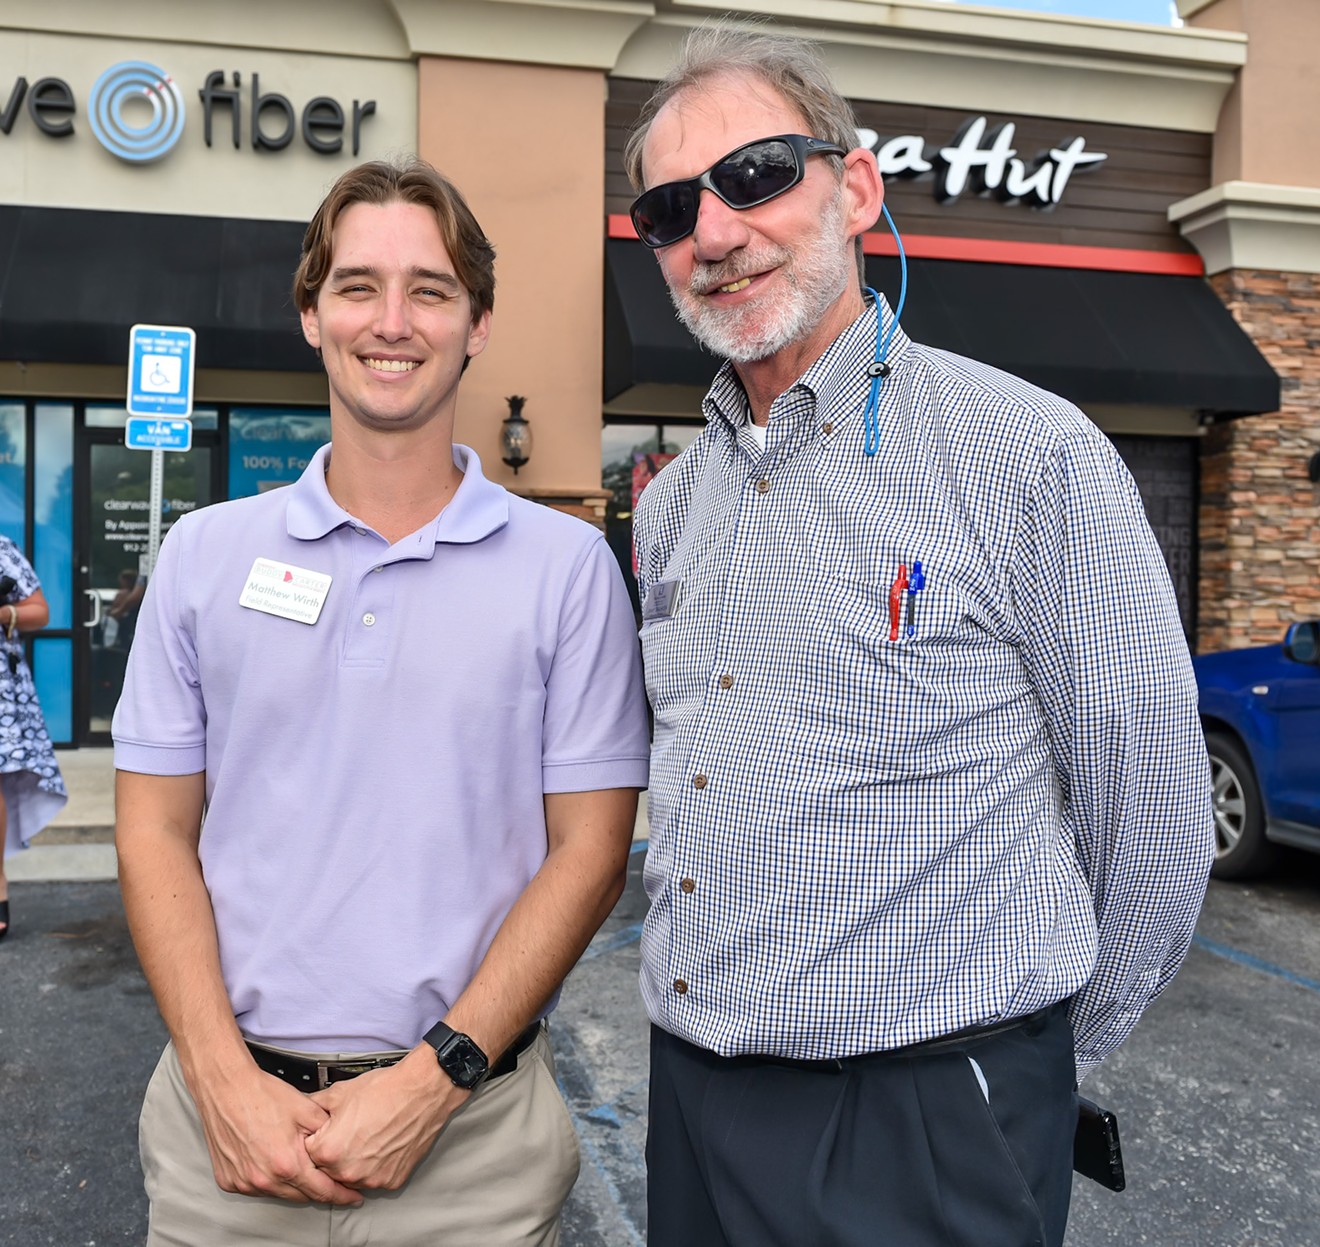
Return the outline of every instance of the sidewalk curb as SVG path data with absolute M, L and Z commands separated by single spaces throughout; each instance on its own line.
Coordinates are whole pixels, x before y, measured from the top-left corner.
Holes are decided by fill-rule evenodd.
M 82 844 L 34 844 L 28 849 L 7 858 L 5 862 L 6 875 L 11 883 L 110 881 L 117 880 L 117 857 L 112 843 L 86 843 Z

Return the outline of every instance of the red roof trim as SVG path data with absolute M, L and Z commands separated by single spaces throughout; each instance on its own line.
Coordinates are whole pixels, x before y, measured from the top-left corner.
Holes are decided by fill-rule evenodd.
M 1002 241 L 978 238 L 919 235 L 904 235 L 904 249 L 911 257 L 1009 264 L 1191 276 L 1204 276 L 1204 263 L 1198 254 L 1089 246 Z M 897 255 L 892 234 L 873 232 L 863 236 L 863 251 L 869 255 Z M 607 219 L 607 237 L 614 239 L 636 239 L 630 218 L 624 214 L 610 214 Z

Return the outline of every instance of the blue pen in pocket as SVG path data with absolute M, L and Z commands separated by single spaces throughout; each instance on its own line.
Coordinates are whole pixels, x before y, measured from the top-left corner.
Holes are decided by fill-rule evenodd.
M 907 586 L 906 634 L 910 637 L 914 636 L 916 631 L 915 622 L 915 615 L 916 595 L 925 588 L 925 578 L 921 561 L 917 560 L 913 562 Z

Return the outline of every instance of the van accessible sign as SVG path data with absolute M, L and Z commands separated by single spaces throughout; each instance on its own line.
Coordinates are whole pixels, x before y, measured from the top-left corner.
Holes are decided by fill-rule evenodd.
M 239 149 L 245 136 L 253 150 L 283 151 L 298 135 L 311 151 L 332 156 L 344 149 L 346 131 L 351 138 L 353 155 L 359 154 L 363 122 L 376 112 L 376 100 L 353 100 L 349 111 L 333 96 L 316 96 L 298 109 L 283 93 L 263 91 L 259 74 L 238 72 L 214 68 L 197 91 L 206 146 L 212 147 L 213 123 L 228 121 L 234 148 Z M 129 163 L 140 164 L 158 161 L 174 149 L 184 133 L 187 93 L 164 68 L 143 60 L 129 60 L 110 66 L 94 80 L 88 95 L 87 122 L 94 136 L 108 152 Z M 63 139 L 74 135 L 78 106 L 72 86 L 60 77 L 44 77 L 30 84 L 20 75 L 6 91 L 0 82 L 0 135 L 9 136 L 25 107 L 29 124 L 52 139 Z
M 186 452 L 192 448 L 192 424 L 190 420 L 170 420 L 147 417 L 128 417 L 125 427 L 125 446 L 130 449 Z

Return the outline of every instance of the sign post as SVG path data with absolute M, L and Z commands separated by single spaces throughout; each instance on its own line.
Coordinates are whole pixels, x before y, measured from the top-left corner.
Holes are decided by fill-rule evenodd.
M 125 428 L 125 446 L 151 451 L 148 549 L 144 575 L 153 574 L 161 537 L 161 514 L 163 502 L 163 452 L 185 452 L 191 448 L 191 423 L 195 366 L 195 332 L 192 328 L 138 324 L 131 327 L 128 375 L 127 408 L 130 417 Z

